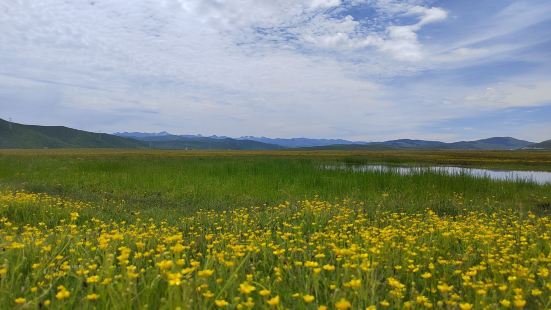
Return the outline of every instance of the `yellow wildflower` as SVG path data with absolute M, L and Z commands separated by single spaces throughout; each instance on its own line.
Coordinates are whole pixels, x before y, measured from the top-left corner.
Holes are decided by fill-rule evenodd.
M 89 283 L 97 283 L 99 280 L 100 279 L 98 275 L 93 275 L 95 276 L 91 276 L 86 279 L 86 282 Z
M 157 265 L 161 270 L 165 270 L 170 269 L 173 265 L 173 261 L 169 260 L 163 260 L 159 262 L 158 261 Z
M 62 286 L 58 286 L 58 291 L 55 296 L 58 300 L 62 300 L 67 298 L 70 297 L 70 293 L 65 287 L 61 285 Z
M 469 303 L 460 303 L 459 306 L 460 309 L 463 310 L 471 310 L 473 307 L 473 305 Z
M 220 308 L 225 307 L 229 305 L 229 304 L 230 303 L 225 300 L 216 300 L 214 301 L 216 306 Z
M 306 303 L 309 303 L 315 300 L 315 297 L 312 295 L 305 295 L 304 294 L 303 299 Z
M 344 284 L 347 287 L 353 288 L 357 288 L 361 287 L 361 279 L 354 279 Z
M 210 277 L 214 272 L 214 270 L 204 269 L 206 270 L 201 270 L 197 272 L 197 275 L 200 277 Z
M 543 292 L 540 290 L 536 288 L 537 289 L 532 289 L 531 291 L 531 295 L 536 296 L 540 296 Z
M 511 302 L 510 301 L 506 299 L 502 299 L 500 302 L 500 303 L 503 307 L 508 308 L 511 306 Z
M 513 305 L 517 308 L 523 308 L 526 304 L 526 299 L 525 301 L 522 297 L 518 297 L 516 295 L 513 301 Z
M 267 301 L 268 305 L 272 306 L 276 306 L 280 303 L 280 299 L 279 295 L 277 296 L 276 296 L 272 298 Z
M 335 270 L 335 266 L 330 264 L 327 264 L 322 267 L 322 268 L 327 271 L 333 271 Z
M 20 305 L 25 303 L 26 301 L 26 299 L 22 297 L 17 298 L 15 299 L 15 303 Z
M 420 276 L 424 279 L 428 279 L 432 277 L 432 274 L 430 272 L 426 272 L 424 273 Z
M 239 291 L 244 294 L 249 294 L 255 290 L 256 290 L 256 288 L 248 283 L 249 282 L 243 282 L 245 283 L 241 283 L 239 287 Z
M 443 294 L 446 294 L 452 291 L 453 290 L 453 286 L 450 286 L 444 283 L 445 284 L 441 284 L 437 285 L 438 290 Z
M 347 300 L 343 298 L 341 299 L 335 303 L 335 308 L 338 310 L 346 310 L 351 308 L 352 307 L 351 303 Z

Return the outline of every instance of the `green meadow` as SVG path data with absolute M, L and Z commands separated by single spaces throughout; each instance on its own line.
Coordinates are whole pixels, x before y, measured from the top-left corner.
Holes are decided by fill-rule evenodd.
M 327 165 L 383 163 L 393 165 L 452 165 L 470 167 L 551 171 L 551 154 L 544 152 L 434 152 L 421 151 L 399 152 L 394 151 L 372 152 L 308 152 L 304 151 L 254 152 L 190 152 L 180 151 L 41 150 L 37 151 L 4 151 L 0 153 L 0 181 L 3 187 L 51 194 L 90 202 L 123 201 L 128 205 L 156 216 L 165 212 L 185 214 L 201 209 L 227 209 L 257 205 L 271 205 L 286 201 L 294 201 L 316 197 L 328 201 L 346 198 L 367 203 L 370 211 L 384 210 L 413 212 L 430 208 L 437 212 L 452 213 L 464 208 L 474 209 L 515 208 L 547 212 L 551 195 L 551 185 L 542 186 L 527 182 L 510 182 L 476 178 L 467 175 L 455 176 L 429 172 L 416 175 L 405 176 L 390 172 L 358 172 L 322 169 Z

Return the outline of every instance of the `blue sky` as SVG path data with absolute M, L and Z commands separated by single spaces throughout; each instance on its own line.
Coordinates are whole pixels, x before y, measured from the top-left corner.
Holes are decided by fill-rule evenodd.
M 132 131 L 166 131 L 183 134 L 244 136 L 340 138 L 371 141 L 401 138 L 434 139 L 449 141 L 476 139 L 492 136 L 511 136 L 536 141 L 551 139 L 551 2 L 544 0 L 507 1 L 503 0 L 453 1 L 393 0 L 95 0 L 26 0 L 16 1 L 0 0 L 0 117 L 23 123 L 66 126 L 101 132 Z

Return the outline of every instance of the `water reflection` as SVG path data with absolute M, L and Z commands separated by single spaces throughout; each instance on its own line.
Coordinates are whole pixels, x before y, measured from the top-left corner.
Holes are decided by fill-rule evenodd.
M 481 178 L 489 178 L 495 180 L 520 181 L 525 181 L 534 182 L 538 184 L 551 184 L 551 172 L 533 171 L 509 170 L 496 170 L 473 168 L 446 166 L 413 166 L 407 167 L 401 166 L 379 165 L 327 165 L 324 169 L 333 170 L 347 170 L 357 172 L 391 172 L 398 173 L 402 175 L 406 175 L 419 174 L 429 172 L 452 175 L 468 175 Z

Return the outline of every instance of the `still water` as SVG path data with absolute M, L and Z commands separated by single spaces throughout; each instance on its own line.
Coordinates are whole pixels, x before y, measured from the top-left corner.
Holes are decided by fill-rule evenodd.
M 538 184 L 551 184 L 551 172 L 512 170 L 496 170 L 447 166 L 410 166 L 370 165 L 327 165 L 324 169 L 333 170 L 347 170 L 357 172 L 391 172 L 398 173 L 402 175 L 407 175 L 420 174 L 429 172 L 452 175 L 468 175 L 481 178 L 489 178 L 495 180 L 520 181 L 525 181 L 534 182 Z

